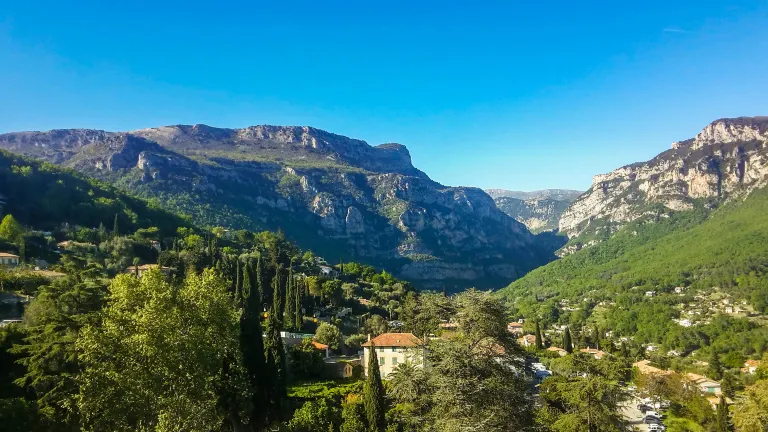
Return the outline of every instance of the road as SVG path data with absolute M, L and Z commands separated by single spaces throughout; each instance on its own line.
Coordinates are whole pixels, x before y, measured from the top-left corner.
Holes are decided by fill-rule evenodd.
M 635 407 L 640 403 L 640 400 L 636 398 L 632 398 L 624 404 L 622 408 L 622 412 L 625 417 L 630 423 L 634 428 L 635 430 L 643 432 L 649 432 L 648 425 L 644 424 L 643 420 L 645 416 Z

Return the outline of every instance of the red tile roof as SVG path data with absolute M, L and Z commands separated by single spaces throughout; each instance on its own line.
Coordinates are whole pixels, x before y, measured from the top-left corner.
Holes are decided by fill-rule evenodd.
M 321 350 L 325 350 L 329 347 L 327 346 L 329 345 L 323 344 L 315 341 L 311 341 L 312 345 L 317 349 Z
M 416 336 L 411 333 L 384 333 L 363 344 L 364 347 L 369 347 L 373 344 L 377 347 L 413 347 L 422 343 Z

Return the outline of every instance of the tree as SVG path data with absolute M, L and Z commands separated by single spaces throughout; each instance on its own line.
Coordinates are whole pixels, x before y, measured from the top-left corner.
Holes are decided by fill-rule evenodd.
M 768 380 L 760 380 L 752 386 L 746 388 L 744 396 L 736 402 L 733 412 L 733 422 L 737 432 L 763 432 L 768 430 Z
M 294 286 L 295 306 L 295 318 L 294 327 L 297 332 L 301 332 L 303 325 L 303 304 L 304 282 L 303 280 L 299 281 L 295 281 L 296 285 Z
M 335 351 L 339 349 L 343 336 L 339 328 L 331 324 L 322 322 L 316 331 L 314 339 L 320 343 L 328 345 L 331 349 Z
M 598 375 L 589 375 L 585 377 L 574 377 L 558 376 L 550 377 L 542 383 L 540 389 L 543 406 L 538 413 L 538 422 L 554 432 L 569 432 L 573 431 L 596 432 L 617 432 L 627 430 L 628 424 L 621 411 L 621 402 L 626 398 L 618 385 Z
M 268 380 L 265 375 L 266 361 L 264 354 L 264 346 L 261 323 L 261 300 L 258 289 L 252 285 L 251 269 L 247 265 L 243 270 L 243 286 L 244 306 L 240 321 L 240 347 L 244 365 L 252 395 L 252 409 L 250 424 L 258 428 L 264 425 L 267 412 L 262 408 L 266 403 Z
M 139 279 L 120 274 L 110 285 L 110 303 L 102 311 L 102 324 L 85 327 L 77 343 L 84 366 L 78 402 L 85 430 L 126 431 L 140 429 L 206 431 L 217 428 L 223 419 L 216 406 L 218 384 L 214 378 L 220 377 L 227 355 L 238 350 L 238 313 L 232 308 L 227 283 L 211 270 L 206 270 L 202 275 L 190 274 L 181 286 L 171 286 L 160 271 L 152 270 Z
M 375 337 L 383 333 L 387 332 L 388 328 L 388 323 L 384 318 L 379 315 L 374 315 L 365 321 L 364 328 L 365 332 Z
M 716 432 L 730 432 L 729 417 L 729 412 L 727 403 L 725 395 L 721 394 L 717 407 L 716 414 L 716 419 L 715 428 Z
M 722 379 L 723 375 L 723 368 L 720 362 L 718 352 L 713 348 L 710 356 L 708 368 L 708 376 L 713 379 L 718 380 Z
M 286 283 L 285 314 L 284 320 L 286 330 L 295 330 L 296 316 L 296 295 L 295 282 L 293 276 L 292 265 L 289 269 Z
M 541 330 L 539 321 L 537 320 L 535 323 L 535 329 L 536 347 L 539 351 L 543 349 L 543 342 Z
M 340 427 L 340 432 L 360 432 L 365 430 L 364 415 L 363 404 L 359 395 L 353 393 L 348 395 L 342 403 L 342 423 Z
M 272 285 L 273 299 L 272 311 L 279 316 L 275 318 L 278 319 L 283 317 L 284 311 L 284 303 L 283 298 L 284 290 L 282 278 L 282 265 L 279 265 L 276 269 L 272 279 Z
M 563 349 L 564 349 L 569 353 L 573 353 L 573 347 L 571 335 L 570 331 L 568 327 L 566 327 L 563 334 Z
M 266 393 L 269 405 L 268 418 L 272 421 L 278 421 L 282 419 L 286 394 L 287 371 L 284 347 L 280 333 L 281 331 L 281 325 L 278 318 L 279 314 L 274 308 L 280 306 L 276 303 L 268 314 L 267 327 L 267 338 L 265 342 L 267 375 L 269 378 L 269 382 L 267 386 Z
M 4 217 L 0 223 L 0 239 L 4 240 L 17 245 L 23 240 L 24 229 L 16 220 L 10 213 Z
M 399 402 L 413 402 L 424 395 L 426 388 L 426 381 L 424 375 L 423 370 L 410 362 L 400 363 L 392 372 L 388 377 L 388 384 L 387 388 L 390 398 Z
M 368 368 L 368 374 L 364 388 L 364 404 L 369 432 L 383 432 L 386 426 L 385 417 L 386 407 L 385 396 L 385 392 L 381 378 L 378 359 L 375 349 L 375 345 L 372 343 L 369 351 Z
M 115 238 L 119 236 L 119 230 L 118 219 L 119 215 L 117 212 L 114 217 L 113 228 L 112 234 L 113 238 Z
M 721 382 L 722 391 L 725 396 L 732 399 L 735 398 L 736 392 L 741 387 L 739 381 L 733 372 L 727 371 L 723 373 L 723 376 Z

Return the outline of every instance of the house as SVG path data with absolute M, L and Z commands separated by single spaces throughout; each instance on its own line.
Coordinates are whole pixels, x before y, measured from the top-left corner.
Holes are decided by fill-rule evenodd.
M 717 410 L 717 406 L 719 405 L 720 399 L 719 397 L 712 396 L 707 398 L 708 401 L 711 405 L 713 410 Z M 726 397 L 725 400 L 726 405 L 731 405 L 734 403 L 732 399 Z
M 444 323 L 440 323 L 439 326 L 441 330 L 446 331 L 454 331 L 458 329 L 458 323 L 446 322 Z
M 674 288 L 674 292 L 678 294 L 682 294 L 685 290 L 685 288 L 679 286 Z
M 519 322 L 511 322 L 509 323 L 508 324 L 507 329 L 510 333 L 523 335 L 523 324 Z
M 646 351 L 649 352 L 655 352 L 659 350 L 659 347 L 655 345 L 651 344 L 650 344 L 646 347 Z
M 151 247 L 155 249 L 159 252 L 161 252 L 161 244 L 159 241 L 153 240 L 150 242 Z
M 650 365 L 651 362 L 648 360 L 643 360 L 637 362 L 633 364 L 633 367 L 637 368 L 640 373 L 644 375 L 671 375 L 673 372 L 669 370 L 663 370 Z
M 688 319 L 676 319 L 672 320 L 674 321 L 683 327 L 690 327 L 694 324 Z
M 18 266 L 19 264 L 19 258 L 21 258 L 17 255 L 12 254 L 4 252 L 0 252 L 0 265 L 9 266 Z
M 646 291 L 645 294 L 646 297 L 653 297 L 655 295 L 655 291 Z
M 330 357 L 330 350 L 328 345 L 320 343 L 316 341 L 312 340 L 311 343 L 315 349 L 322 351 L 323 351 L 326 358 Z
M 170 267 L 160 266 L 157 264 L 146 264 L 138 266 L 130 266 L 126 269 L 125 273 L 132 274 L 137 274 L 140 278 L 145 273 L 151 270 L 159 268 L 161 272 L 166 275 L 170 275 L 170 274 L 173 269 Z
M 724 307 L 724 312 L 727 314 L 733 314 L 734 312 L 734 307 L 729 305 Z
M 338 273 L 336 270 L 329 266 L 325 265 L 320 265 L 322 266 L 319 266 L 320 273 L 322 276 L 329 277 L 336 277 Z
M 580 352 L 593 355 L 595 359 L 601 359 L 608 355 L 604 352 L 598 349 L 586 348 L 585 349 L 581 349 L 579 350 Z
M 748 360 L 744 363 L 744 367 L 740 370 L 745 373 L 753 374 L 757 371 L 756 370 L 760 365 L 760 361 L 758 360 Z
M 366 375 L 369 373 L 368 368 L 369 359 L 372 354 L 378 356 L 379 370 L 382 377 L 386 378 L 399 364 L 408 362 L 423 368 L 424 361 L 423 357 L 418 351 L 419 347 L 423 342 L 411 333 L 384 333 L 361 345 L 364 349 L 363 362 L 364 371 Z
M 332 376 L 338 378 L 349 378 L 353 377 L 355 368 L 360 366 L 360 358 L 344 357 L 330 357 L 324 359 L 327 371 Z
M 562 357 L 568 354 L 568 353 L 565 349 L 553 346 L 546 349 L 548 351 L 553 352 L 558 354 Z
M 525 335 L 518 339 L 518 344 L 525 347 L 534 346 L 536 345 L 536 336 L 534 335 Z
M 721 393 L 721 386 L 719 382 L 710 379 L 702 375 L 691 373 L 687 373 L 685 376 L 693 386 L 694 385 L 699 388 L 701 392 L 707 395 L 712 395 L 719 396 Z

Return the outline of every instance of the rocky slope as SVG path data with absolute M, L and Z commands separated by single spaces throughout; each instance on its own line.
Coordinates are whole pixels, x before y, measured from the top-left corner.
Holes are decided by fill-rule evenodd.
M 436 183 L 412 165 L 409 151 L 400 144 L 369 145 L 365 142 L 306 127 L 255 126 L 242 129 L 223 129 L 200 125 L 180 125 L 117 133 L 79 129 L 0 134 L 0 147 L 73 168 L 157 201 L 167 208 L 189 214 L 197 223 L 249 229 L 281 229 L 292 239 L 325 255 L 378 264 L 425 287 L 499 286 L 554 258 L 552 242 L 541 242 L 522 225 L 498 209 L 489 195 L 476 188 L 449 187 Z
M 569 252 L 604 239 L 629 222 L 643 218 L 656 219 L 674 211 L 690 209 L 697 205 L 710 205 L 721 200 L 744 195 L 768 183 L 768 117 L 743 117 L 713 121 L 692 139 L 673 143 L 670 149 L 648 161 L 625 166 L 609 173 L 595 176 L 591 188 L 577 199 L 562 215 L 559 222 L 559 229 L 573 239 L 565 252 Z
M 570 203 L 583 192 L 563 189 L 552 189 L 528 192 L 514 191 L 499 189 L 489 189 L 485 191 L 494 199 L 498 208 L 518 221 L 525 224 L 533 233 L 557 229 L 560 216 Z

